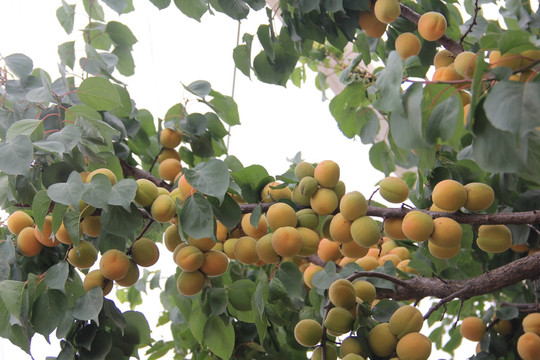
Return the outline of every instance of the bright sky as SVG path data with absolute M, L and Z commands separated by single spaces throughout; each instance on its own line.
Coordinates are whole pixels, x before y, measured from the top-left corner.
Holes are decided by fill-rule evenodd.
M 253 76 L 251 81 L 238 71 L 236 82 L 235 99 L 238 103 L 242 125 L 233 129 L 230 141 L 230 153 L 238 157 L 244 165 L 259 164 L 265 166 L 271 175 L 279 175 L 289 167 L 286 160 L 301 151 L 304 159 L 313 163 L 328 159 L 337 161 L 348 190 L 358 190 L 369 196 L 383 175 L 370 165 L 367 153 L 369 149 L 358 140 L 349 140 L 342 135 L 328 109 L 328 102 L 321 101 L 321 94 L 313 85 L 314 74 L 309 74 L 308 82 L 300 89 L 289 83 L 286 88 L 261 83 Z M 148 108 L 156 117 L 163 117 L 169 107 L 193 97 L 181 87 L 197 80 L 208 80 L 215 90 L 227 95 L 231 94 L 234 64 L 232 58 L 232 50 L 236 44 L 238 23 L 219 13 L 215 16 L 205 15 L 200 23 L 186 17 L 173 5 L 161 12 L 147 1 L 137 1 L 135 12 L 121 16 L 119 20 L 129 26 L 139 41 L 134 47 L 136 70 L 134 76 L 126 79 L 131 96 L 136 102 L 138 108 Z M 34 59 L 34 67 L 44 68 L 55 80 L 58 61 L 57 46 L 66 41 L 77 39 L 79 56 L 83 49 L 78 30 L 83 28 L 87 19 L 82 8 L 77 10 L 78 20 L 74 33 L 69 37 L 57 22 L 55 13 L 62 1 L 18 0 L 2 2 L 2 10 L 0 55 L 5 56 L 15 53 L 23 53 Z M 59 348 L 53 332 L 50 337 L 54 344 L 49 347 L 40 335 L 34 336 L 32 350 L 36 360 L 58 355 Z M 4 339 L 0 339 L 0 360 L 27 358 L 23 352 Z M 260 11 L 241 24 L 241 32 L 255 33 L 258 25 L 266 21 L 266 12 Z M 162 257 L 157 265 L 164 270 L 173 264 L 170 254 L 162 247 Z M 169 338 L 166 326 L 153 335 L 156 340 Z M 151 313 L 147 315 L 151 326 L 156 323 L 159 314 Z M 191 101 L 188 105 L 188 111 L 208 111 L 204 109 L 198 110 Z M 146 297 L 146 303 L 159 301 L 155 292 L 152 300 Z M 114 12 L 109 12 L 107 20 L 118 19 Z M 441 358 L 449 355 L 442 353 Z

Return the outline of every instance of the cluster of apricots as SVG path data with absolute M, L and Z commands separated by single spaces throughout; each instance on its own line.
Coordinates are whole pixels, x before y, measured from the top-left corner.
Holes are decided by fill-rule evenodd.
M 518 353 L 523 360 L 531 360 L 538 359 L 540 352 L 540 313 L 531 313 L 524 317 L 522 321 L 522 325 L 524 333 L 519 337 L 517 344 L 517 349 Z
M 314 319 L 304 318 L 297 323 L 294 330 L 294 336 L 298 343 L 307 347 L 315 347 L 312 359 L 321 359 L 322 347 L 317 345 L 323 340 L 323 333 L 326 329 L 326 338 L 329 336 L 333 338 L 346 336 L 340 343 L 339 351 L 341 359 L 362 360 L 372 353 L 378 357 L 385 358 L 395 353 L 400 360 L 427 360 L 431 352 L 432 342 L 424 335 L 419 333 L 423 325 L 423 316 L 417 308 L 407 305 L 400 307 L 393 313 L 388 322 L 377 323 L 374 318 L 369 321 L 376 324 L 369 332 L 367 336 L 367 342 L 362 342 L 359 337 L 350 334 L 358 317 L 365 316 L 357 304 L 363 304 L 369 307 L 376 302 L 376 289 L 370 282 L 362 280 L 356 280 L 352 282 L 346 279 L 338 279 L 333 282 L 328 291 L 328 296 L 332 306 L 328 311 L 323 323 L 324 327 Z M 332 339 L 332 344 L 326 343 L 326 358 L 333 360 L 337 359 L 337 350 Z

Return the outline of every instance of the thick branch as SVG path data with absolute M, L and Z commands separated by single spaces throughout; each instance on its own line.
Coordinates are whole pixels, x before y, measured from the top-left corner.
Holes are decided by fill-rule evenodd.
M 163 187 L 169 190 L 171 189 L 171 185 L 164 181 L 154 176 L 150 173 L 131 165 L 123 159 L 118 159 L 120 160 L 120 164 L 122 168 L 124 176 L 130 176 L 136 179 L 146 179 L 152 182 L 158 186 Z

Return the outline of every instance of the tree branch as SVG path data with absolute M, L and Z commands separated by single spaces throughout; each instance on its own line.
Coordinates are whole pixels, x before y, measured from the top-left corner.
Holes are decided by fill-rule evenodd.
M 130 164 L 124 159 L 119 159 L 122 170 L 125 177 L 130 176 L 136 179 L 147 179 L 157 185 L 155 186 L 163 187 L 170 191 L 172 186 L 163 180 L 156 177 L 150 173 Z

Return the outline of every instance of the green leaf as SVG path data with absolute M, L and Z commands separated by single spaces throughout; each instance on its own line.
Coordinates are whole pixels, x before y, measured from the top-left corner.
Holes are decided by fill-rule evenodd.
M 393 153 L 385 141 L 381 141 L 372 146 L 369 151 L 369 157 L 370 161 L 374 168 L 382 172 L 387 176 L 395 170 L 395 161 Z
M 80 240 L 80 216 L 78 211 L 73 208 L 68 208 L 63 216 L 62 221 L 74 246 L 78 247 Z M 54 222 L 54 216 L 53 218 L 53 224 Z M 57 203 L 54 208 L 56 208 Z M 54 225 L 53 228 L 54 230 Z
M 198 97 L 205 98 L 212 91 L 211 86 L 211 84 L 207 81 L 202 80 L 198 80 L 191 83 L 187 86 L 184 85 L 184 88 L 195 95 L 200 96 Z
M 126 211 L 130 211 L 131 202 L 134 200 L 137 188 L 137 182 L 131 179 L 124 179 L 119 181 L 112 187 L 108 201 L 108 205 L 115 205 L 122 206 Z
M 204 342 L 214 354 L 223 359 L 230 359 L 235 345 L 235 332 L 232 324 L 227 317 L 222 317 L 214 315 L 209 317 L 204 328 Z
M 38 224 L 38 229 L 42 230 L 43 223 L 46 216 L 49 210 L 49 207 L 51 203 L 51 199 L 47 195 L 47 190 L 42 190 L 37 192 L 33 199 L 32 206 L 33 215 L 35 223 Z
M 69 269 L 68 263 L 65 261 L 60 261 L 54 265 L 49 268 L 45 274 L 45 278 L 44 279 L 45 283 L 49 289 L 54 289 L 64 291 L 67 278 L 68 277 Z
M 183 13 L 187 16 L 196 20 L 199 21 L 204 14 L 208 9 L 206 2 L 203 0 L 174 0 L 176 7 Z
M 125 210 L 123 207 L 110 205 L 103 209 L 101 216 L 101 224 L 103 229 L 113 234 L 123 237 L 133 237 L 142 225 L 142 216 L 140 210 L 132 203 L 130 206 L 130 211 Z
M 260 343 L 262 344 L 266 335 L 267 329 L 267 316 L 265 310 L 265 305 L 268 301 L 269 290 L 268 287 L 268 281 L 266 273 L 261 269 L 258 276 L 256 288 L 252 298 L 252 307 L 255 317 L 255 322 L 259 338 Z
M 526 134 L 534 130 L 540 126 L 540 119 L 538 115 L 540 112 L 540 83 L 536 82 L 531 82 L 501 81 L 496 83 L 486 97 L 484 104 L 484 109 L 488 119 L 494 127 L 501 130 L 510 132 L 515 135 L 519 146 L 520 141 L 525 138 Z
M 28 173 L 34 156 L 33 147 L 29 136 L 19 135 L 12 140 L 0 145 L 0 170 L 6 174 L 11 175 L 23 175 Z
M 260 195 L 258 192 L 258 188 L 261 182 L 268 180 L 267 183 L 273 180 L 269 175 L 265 168 L 259 165 L 252 165 L 235 172 L 231 173 L 231 175 L 236 183 L 240 186 L 242 192 L 241 195 L 243 199 L 249 203 L 256 203 L 260 201 Z
M 183 131 L 189 134 L 193 135 L 200 136 L 204 134 L 206 130 L 207 119 L 203 114 L 197 113 L 192 113 L 178 121 L 179 125 Z
M 117 56 L 118 60 L 116 67 L 119 73 L 125 76 L 130 76 L 134 74 L 135 70 L 135 65 L 131 50 L 123 46 L 116 46 L 112 53 Z
M 239 117 L 238 108 L 236 103 L 232 97 L 224 95 L 216 91 L 213 90 L 208 94 L 213 97 L 209 102 L 220 118 L 227 124 L 232 126 L 240 124 Z
M 226 312 L 228 303 L 228 298 L 227 293 L 225 288 L 214 287 L 209 289 L 208 294 L 207 292 L 208 301 L 211 311 L 211 315 L 220 315 Z
M 403 109 L 402 105 L 401 96 L 402 70 L 402 61 L 396 51 L 391 51 L 385 68 L 378 74 L 376 86 L 379 91 L 379 95 L 377 100 L 373 104 L 376 109 L 383 111 L 398 111 Z
M 513 306 L 502 306 L 504 307 L 497 308 L 495 312 L 496 318 L 502 320 L 511 320 L 517 318 L 519 315 L 519 310 L 517 307 Z
M 38 296 L 32 307 L 32 317 L 31 319 L 32 325 L 35 331 L 47 337 L 58 325 L 67 309 L 67 300 L 65 295 L 61 291 L 57 290 L 51 289 Z
M 77 299 L 74 303 L 70 313 L 75 319 L 82 320 L 92 320 L 99 324 L 98 316 L 103 306 L 103 292 L 101 288 L 96 286 L 92 288 L 81 297 Z
M 77 93 L 80 101 L 94 109 L 99 111 L 108 110 L 121 105 L 121 101 L 115 86 L 104 78 L 98 77 L 91 77 L 86 79 L 82 82 L 77 90 Z
M 10 126 L 6 134 L 6 140 L 11 141 L 19 135 L 27 136 L 33 140 L 37 140 L 43 137 L 43 128 L 41 120 L 29 119 L 24 119 L 16 122 Z
M 111 183 L 109 179 L 106 175 L 102 174 L 95 174 L 89 183 L 84 184 L 85 188 L 81 198 L 84 202 L 97 208 L 105 208 L 108 204 L 111 192 Z
M 236 67 L 245 75 L 250 79 L 251 72 L 250 74 L 251 68 L 251 47 L 246 44 L 242 44 L 235 47 L 233 51 L 233 57 Z
M 103 0 L 104 3 L 113 10 L 117 12 L 119 15 L 123 13 L 127 8 L 128 4 L 127 5 L 127 0 Z
M 67 182 L 63 183 L 57 183 L 50 186 L 47 190 L 47 194 L 51 200 L 65 205 L 69 205 L 76 209 L 80 208 L 79 207 L 79 202 L 82 194 L 85 188 L 81 177 L 78 173 L 74 171 L 69 176 Z
M 223 161 L 216 159 L 212 159 L 207 162 L 197 164 L 194 169 L 186 169 L 184 173 L 187 181 L 196 189 L 204 194 L 216 197 L 222 202 L 229 187 L 230 179 L 230 174 L 227 166 Z
M 230 17 L 236 20 L 240 20 L 246 18 L 249 12 L 249 8 L 245 2 L 241 0 L 218 0 L 218 4 L 220 5 L 222 11 Z
M 376 321 L 383 322 L 388 322 L 391 316 L 400 306 L 398 302 L 388 299 L 383 299 L 377 303 L 377 304 L 373 309 L 373 317 Z
M 60 142 L 63 144 L 66 152 L 70 152 L 80 141 L 82 134 L 81 128 L 75 125 L 67 125 L 59 131 L 54 133 L 50 134 L 47 139 Z
M 205 326 L 208 319 L 205 314 L 204 314 L 200 305 L 198 302 L 193 302 L 193 305 L 191 309 L 191 313 L 189 319 L 189 327 L 194 338 L 202 345 L 203 343 Z
M 93 0 L 83 0 L 83 4 L 86 12 L 91 18 L 100 21 L 104 21 L 104 11 L 101 5 L 97 1 Z
M 223 123 L 216 114 L 211 112 L 208 112 L 204 114 L 204 115 L 207 120 L 207 128 L 213 138 L 217 138 L 220 139 L 224 137 L 229 134 L 229 133 L 223 124 Z
M 298 3 L 299 8 L 302 13 L 308 13 L 314 10 L 319 10 L 319 6 L 320 0 L 299 0 L 299 5 Z
M 275 277 L 280 280 L 283 285 L 287 291 L 288 296 L 294 299 L 304 299 L 304 294 L 303 287 L 297 285 L 302 283 L 303 279 L 303 275 L 295 264 L 290 262 L 283 262 L 276 273 Z
M 131 31 L 127 26 L 119 22 L 115 21 L 108 22 L 105 30 L 109 35 L 111 39 L 116 45 L 120 45 L 126 48 L 131 49 L 134 44 L 138 42 L 136 38 Z
M 180 217 L 180 221 L 183 231 L 190 236 L 196 239 L 205 238 L 215 238 L 214 233 L 214 222 L 215 222 L 212 210 L 212 206 L 206 198 L 197 192 L 186 199 Z
M 150 0 L 150 2 L 154 5 L 160 10 L 167 8 L 170 4 L 171 0 Z
M 451 138 L 455 130 L 458 119 L 460 103 L 456 94 L 440 103 L 435 107 L 428 120 L 426 128 L 426 140 L 432 144 L 436 144 L 439 137 L 443 142 Z
M 56 10 L 56 16 L 62 27 L 63 27 L 67 34 L 71 34 L 73 30 L 74 23 L 75 5 L 70 5 L 63 1 L 62 2 L 62 6 Z
M 416 149 L 425 147 L 425 142 L 423 138 L 421 106 L 422 98 L 422 88 L 421 84 L 414 84 L 409 87 L 404 95 L 405 111 L 393 111 L 389 119 L 390 123 L 390 129 L 393 134 L 400 134 L 393 137 L 393 138 L 398 146 L 403 149 Z
M 10 340 L 14 344 L 19 347 L 24 351 L 30 355 L 30 339 L 28 331 L 20 326 L 15 324 L 11 324 L 12 321 L 11 316 L 6 307 L 4 303 L 0 299 L 0 336 Z
M 123 313 L 123 315 L 127 324 L 133 326 L 137 329 L 140 339 L 139 344 L 149 345 L 152 343 L 151 334 L 150 328 L 147 320 L 143 313 L 136 311 L 127 311 Z
M 219 221 L 229 229 L 234 228 L 241 220 L 242 212 L 238 204 L 231 196 L 227 194 L 220 205 L 216 199 L 213 199 L 217 201 L 212 201 L 213 198 L 208 199 L 212 205 L 214 215 Z
M 56 155 L 61 158 L 64 156 L 62 156 L 65 150 L 64 144 L 60 142 L 56 141 L 48 140 L 38 140 L 40 141 L 35 141 L 33 144 L 34 148 L 39 151 Z
M 4 60 L 9 70 L 16 76 L 20 79 L 25 78 L 31 74 L 33 69 L 33 61 L 27 56 L 20 53 L 16 53 L 5 57 Z
M 364 95 L 365 91 L 363 83 L 356 82 L 349 85 L 341 92 L 333 98 L 330 102 L 329 108 L 331 113 L 336 120 L 340 129 L 348 138 L 352 138 L 359 133 L 361 127 L 357 122 L 356 112 L 364 100 L 365 99 Z
M 22 304 L 23 304 L 25 288 L 25 283 L 20 281 L 9 280 L 5 280 L 0 283 L 0 296 L 6 308 L 12 316 L 19 320 L 21 319 Z

